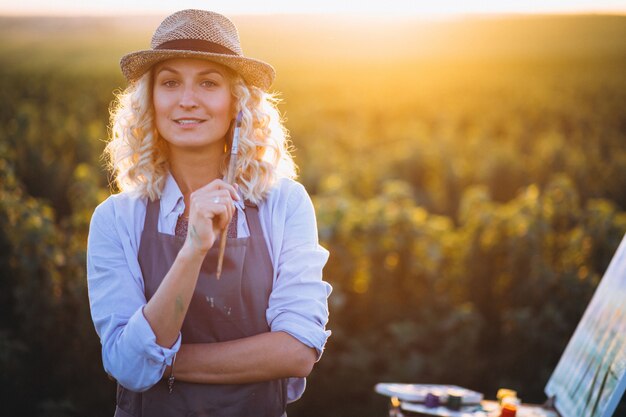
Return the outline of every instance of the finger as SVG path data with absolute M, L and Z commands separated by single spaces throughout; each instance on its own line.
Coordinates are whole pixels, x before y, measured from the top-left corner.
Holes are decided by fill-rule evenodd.
M 214 195 L 219 198 L 219 202 L 224 204 L 233 208 L 235 208 L 235 206 L 236 200 L 232 198 L 232 194 L 227 190 L 220 190 L 219 192 Z
M 227 227 L 230 222 L 232 218 L 232 212 L 230 212 L 227 205 L 219 203 L 213 203 L 210 210 L 212 215 L 212 220 L 214 225 L 217 229 L 222 230 Z
M 221 179 L 216 179 L 198 190 L 206 189 L 207 190 L 226 190 L 230 194 L 232 199 L 238 201 L 241 199 L 234 185 L 229 184 Z
M 228 192 L 232 200 L 239 201 L 241 198 L 235 186 L 230 184 L 224 183 L 223 188 L 220 188 Z
M 240 201 L 240 198 L 238 194 L 233 192 L 234 188 L 231 186 L 227 186 L 231 188 L 212 189 L 203 187 L 203 188 L 197 190 L 191 194 L 192 201 L 210 201 L 216 203 L 220 202 L 225 203 L 234 204 L 234 201 Z
M 227 196 L 223 198 L 224 203 L 223 203 L 226 209 L 228 217 L 228 221 L 227 225 L 232 220 L 234 213 L 236 209 L 234 202 L 231 198 L 230 195 Z
M 208 200 L 212 203 L 217 204 L 223 204 L 227 206 L 233 206 L 234 202 L 230 193 L 226 190 L 217 190 L 219 191 L 214 191 L 207 195 Z
M 221 205 L 225 207 L 233 206 L 234 204 L 229 193 L 225 191 L 213 191 L 210 193 L 202 192 L 196 193 L 191 195 L 191 211 L 196 210 L 203 212 L 212 212 L 214 206 Z
M 219 190 L 221 191 L 214 192 L 209 195 L 206 195 L 203 199 L 204 203 L 210 205 L 220 205 L 224 207 L 229 211 L 232 212 L 232 208 L 234 207 L 234 202 L 231 197 L 230 193 L 224 190 Z

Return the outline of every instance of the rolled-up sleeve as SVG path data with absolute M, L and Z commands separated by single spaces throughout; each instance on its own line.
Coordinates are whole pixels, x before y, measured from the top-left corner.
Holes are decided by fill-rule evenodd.
M 328 259 L 328 251 L 319 245 L 315 214 L 312 202 L 303 186 L 297 183 L 292 183 L 287 199 L 284 222 L 275 222 L 272 229 L 275 238 L 274 242 L 282 242 L 275 253 L 274 263 L 276 276 L 267 311 L 267 320 L 272 331 L 283 331 L 293 336 L 304 344 L 317 350 L 319 361 L 330 333 L 326 328 L 329 314 L 327 300 L 333 287 L 322 279 L 322 270 Z
M 87 254 L 87 272 L 90 307 L 93 321 L 102 345 L 102 359 L 105 370 L 127 389 L 139 392 L 147 390 L 162 378 L 166 365 L 170 365 L 175 352 L 179 349 L 181 341 L 180 334 L 174 345 L 168 348 L 160 346 L 156 343 L 156 337 L 143 313 L 143 308 L 146 303 L 143 287 L 143 283 L 137 259 L 137 245 L 131 242 L 132 231 L 124 229 L 124 225 L 116 218 L 114 205 L 111 198 L 97 207 L 92 218 L 89 232 Z

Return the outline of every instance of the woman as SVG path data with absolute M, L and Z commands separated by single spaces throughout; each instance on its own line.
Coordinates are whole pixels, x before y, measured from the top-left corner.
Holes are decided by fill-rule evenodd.
M 235 26 L 221 14 L 197 10 L 184 10 L 167 17 L 153 34 L 152 49 L 124 55 L 120 65 L 129 85 L 112 114 L 112 136 L 106 151 L 121 193 L 111 196 L 95 210 L 90 227 L 87 256 L 89 293 L 92 318 L 101 341 L 104 368 L 118 383 L 116 416 L 282 416 L 286 405 L 302 396 L 305 379 L 322 353 L 329 331 L 324 330 L 328 319 L 327 298 L 332 288 L 320 278 L 329 253 L 318 245 L 314 211 L 305 189 L 293 180 L 295 168 L 275 103 L 267 91 L 275 75 L 271 65 L 243 56 Z M 233 139 L 233 123 L 238 114 L 242 117 L 234 185 L 224 181 Z M 220 234 L 228 230 L 221 278 L 216 276 Z

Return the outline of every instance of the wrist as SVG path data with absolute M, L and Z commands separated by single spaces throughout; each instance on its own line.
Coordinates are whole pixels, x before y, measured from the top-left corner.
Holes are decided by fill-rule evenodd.
M 183 245 L 179 253 L 179 257 L 181 257 L 186 260 L 191 261 L 197 261 L 202 262 L 206 256 L 208 251 L 201 248 L 199 248 L 187 239 Z

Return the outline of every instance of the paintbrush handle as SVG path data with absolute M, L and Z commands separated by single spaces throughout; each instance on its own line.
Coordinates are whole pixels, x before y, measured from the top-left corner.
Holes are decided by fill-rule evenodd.
M 237 160 L 239 135 L 241 124 L 242 114 L 240 110 L 237 116 L 233 136 L 233 140 L 231 150 L 231 155 L 225 181 L 229 184 L 233 185 L 235 181 L 236 161 Z M 221 235 L 216 275 L 217 279 L 219 279 L 221 275 L 226 244 L 228 228 L 228 226 L 226 226 Z
M 221 235 L 218 258 L 217 269 L 216 274 L 218 280 L 221 275 L 226 244 L 228 228 L 227 225 L 222 232 Z M 231 155 L 231 159 L 229 165 L 229 167 L 226 178 L 226 182 L 233 185 L 234 179 L 235 164 L 234 157 L 236 155 Z
M 227 237 L 228 227 L 226 227 L 223 232 L 222 230 L 221 236 L 218 259 L 216 275 L 217 279 L 220 279 L 221 274 L 222 270 L 223 262 Z

